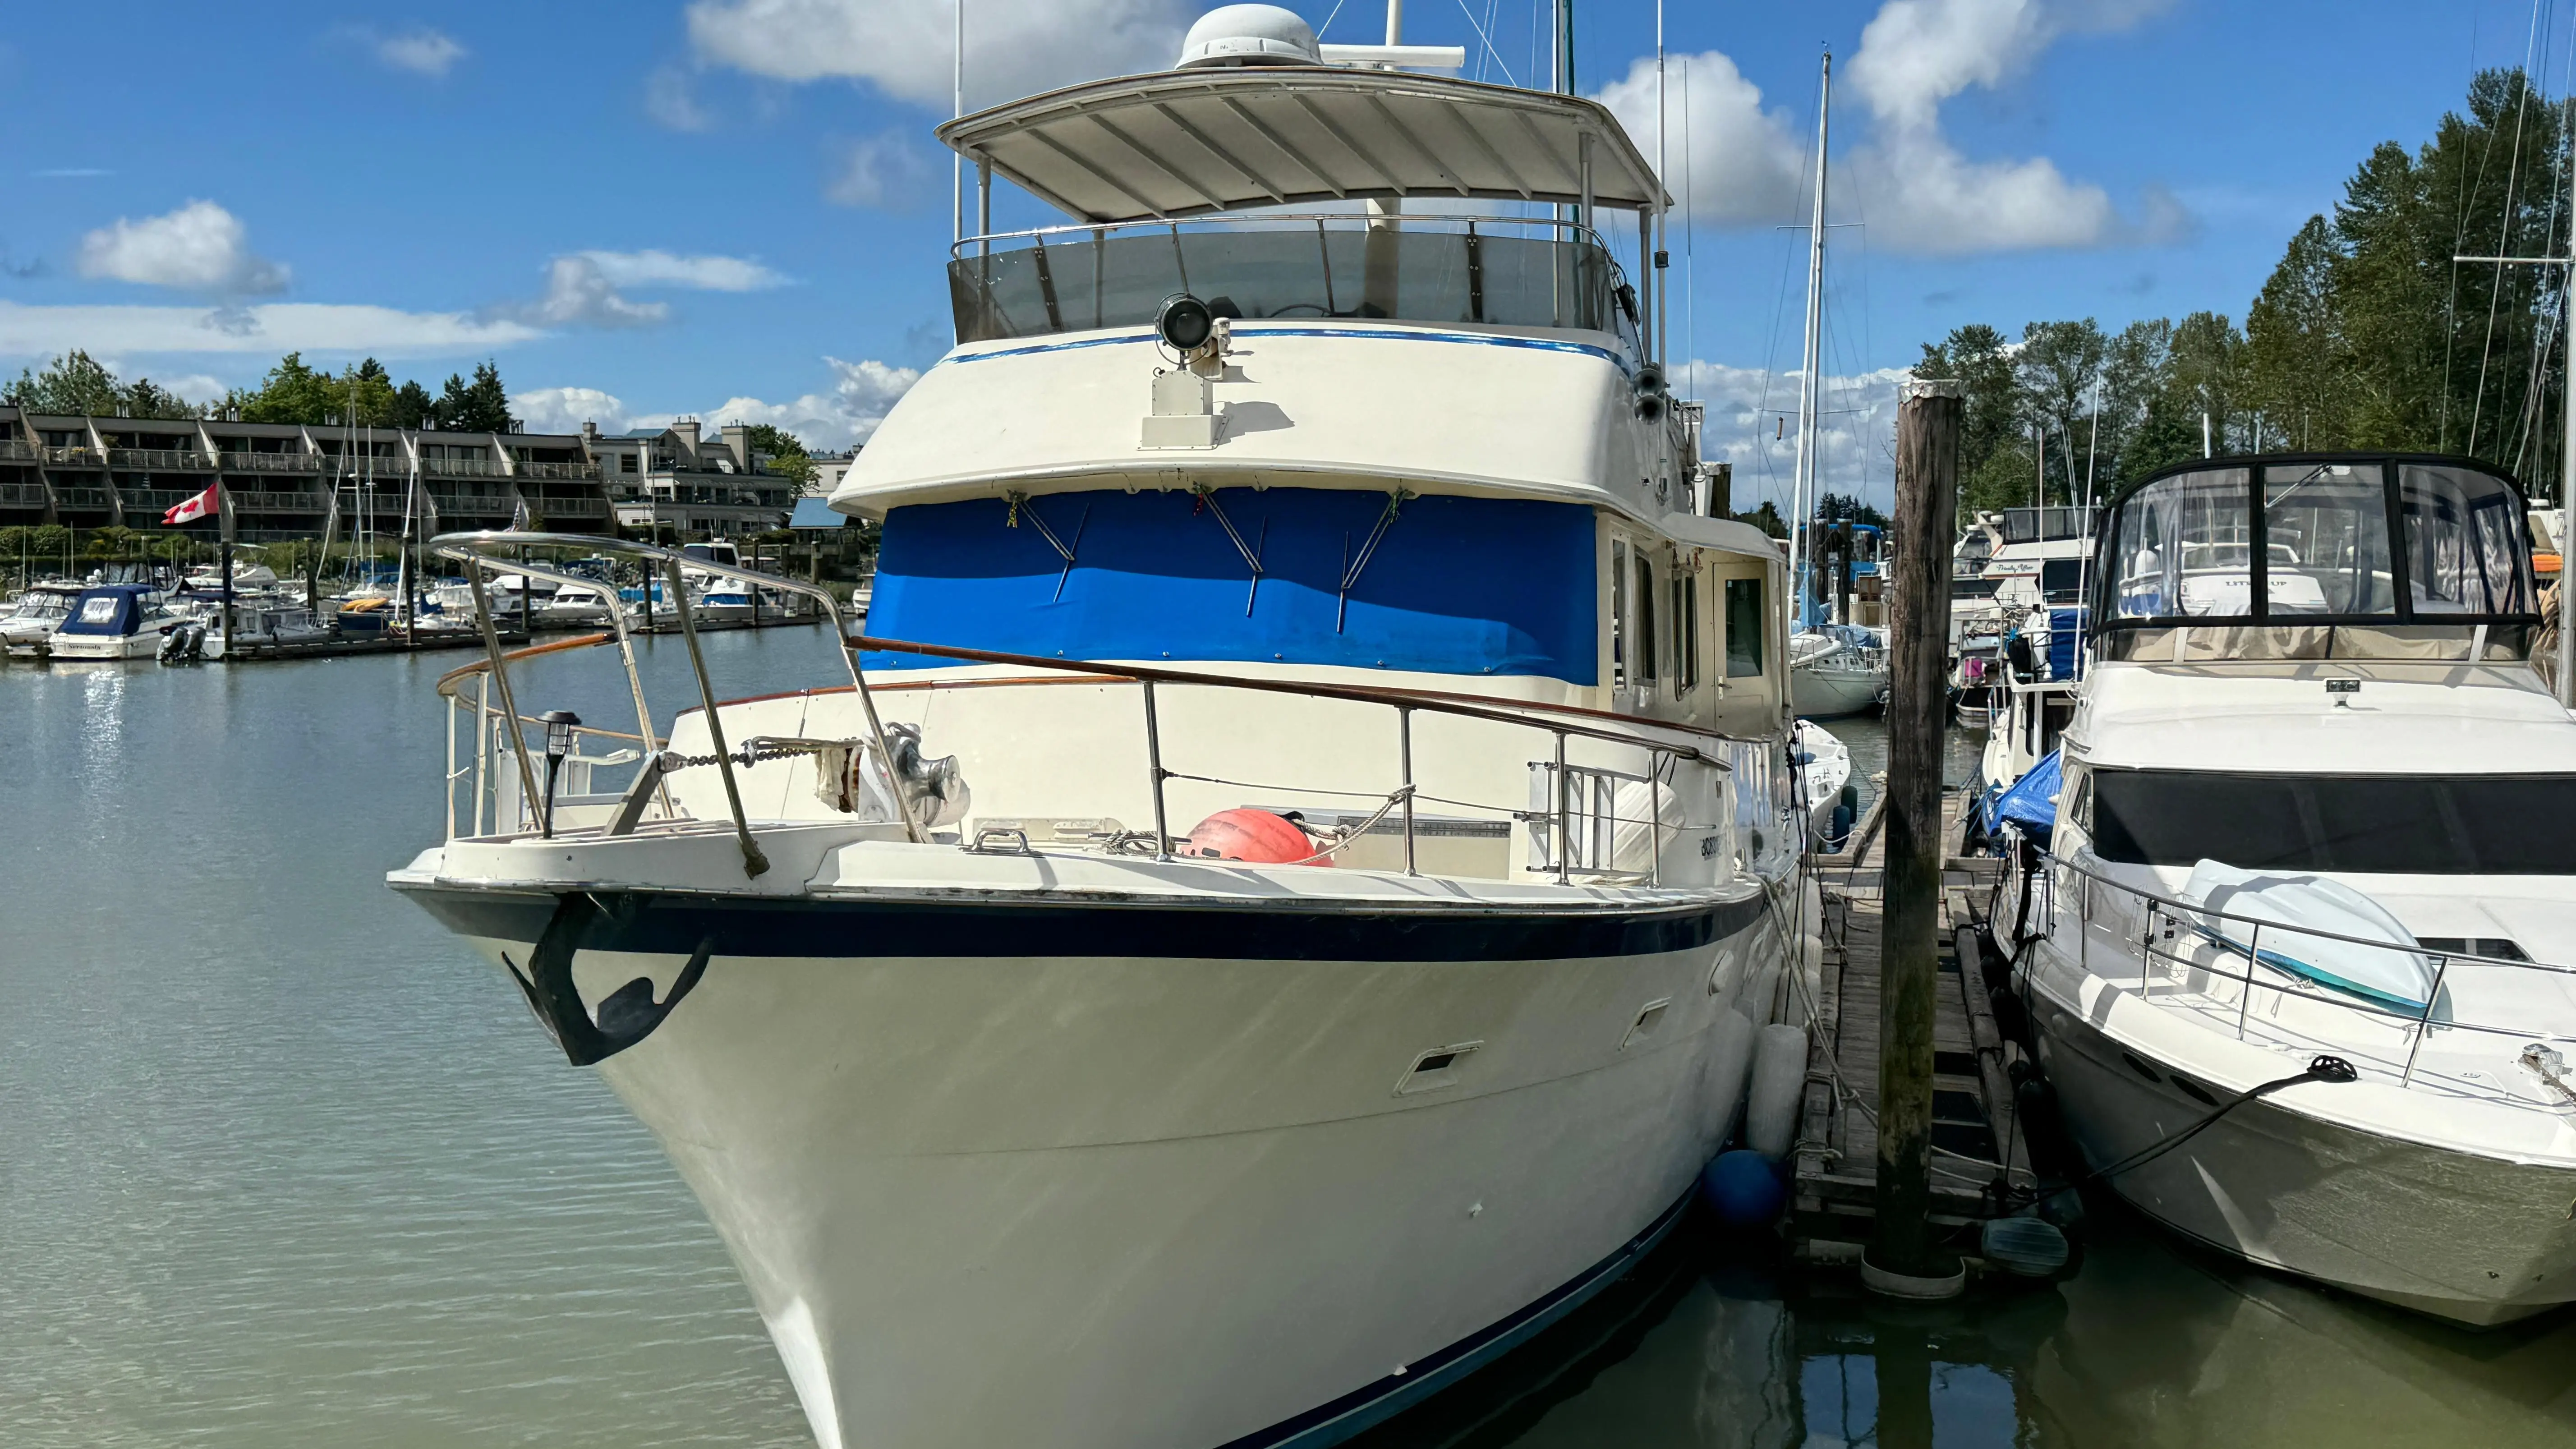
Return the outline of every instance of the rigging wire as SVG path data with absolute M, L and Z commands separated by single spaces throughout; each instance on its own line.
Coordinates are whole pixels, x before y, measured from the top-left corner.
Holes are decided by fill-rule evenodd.
M 2524 66 L 2517 90 L 2512 120 L 2513 134 L 2494 256 L 2511 255 L 2521 156 L 2534 60 L 2541 38 L 2545 0 L 2533 0 L 2531 31 L 2526 43 Z M 2477 454 L 2486 385 L 2498 316 L 2508 279 L 2500 267 L 2496 270 L 2490 288 L 2486 322 L 2482 337 L 2481 355 L 2466 448 L 2473 455 Z

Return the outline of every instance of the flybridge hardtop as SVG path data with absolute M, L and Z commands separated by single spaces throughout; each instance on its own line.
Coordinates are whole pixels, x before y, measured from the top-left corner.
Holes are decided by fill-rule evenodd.
M 1312 66 L 1266 67 L 1227 70 L 1186 70 L 1092 82 L 1025 99 L 950 121 L 937 131 L 948 145 L 1084 222 L 1117 223 L 1247 208 L 1383 197 L 1432 196 L 1635 209 L 1668 205 L 1646 159 L 1608 108 L 1583 97 L 1411 73 Z

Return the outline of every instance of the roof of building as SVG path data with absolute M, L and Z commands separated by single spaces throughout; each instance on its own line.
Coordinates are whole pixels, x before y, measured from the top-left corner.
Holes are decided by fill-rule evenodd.
M 850 522 L 849 516 L 833 509 L 827 499 L 818 496 L 798 499 L 788 522 L 790 529 L 829 529 L 843 527 Z
M 1653 206 L 1661 196 L 1651 167 L 1613 113 L 1589 98 L 1406 72 L 1298 66 L 1164 72 L 1085 83 L 945 122 L 936 133 L 951 146 L 1083 221 L 1120 222 L 1289 203 L 1341 202 L 1360 197 L 1447 196 L 1548 203 L 1586 200 L 1581 159 L 1589 142 L 1591 201 L 1614 209 Z

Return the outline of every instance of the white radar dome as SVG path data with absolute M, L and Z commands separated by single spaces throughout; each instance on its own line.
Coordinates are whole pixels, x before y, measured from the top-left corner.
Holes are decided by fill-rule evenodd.
M 1194 23 L 1186 35 L 1177 68 L 1195 68 L 1322 64 L 1315 34 L 1306 21 L 1289 9 L 1267 4 L 1233 4 L 1211 10 Z

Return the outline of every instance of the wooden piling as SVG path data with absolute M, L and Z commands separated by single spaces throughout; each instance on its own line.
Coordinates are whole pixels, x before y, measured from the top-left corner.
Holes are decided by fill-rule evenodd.
M 1946 715 L 1946 643 L 1963 384 L 1953 380 L 1911 380 L 1904 385 L 1897 430 L 1893 589 L 1889 600 L 1890 646 L 1885 892 L 1879 1071 L 1876 1214 L 1868 1262 L 1882 1273 L 1920 1279 L 1947 1278 L 1956 1266 L 1934 1243 L 1930 1220 L 1929 1150 L 1935 1064 L 1934 1025 L 1942 870 L 1942 744 Z

